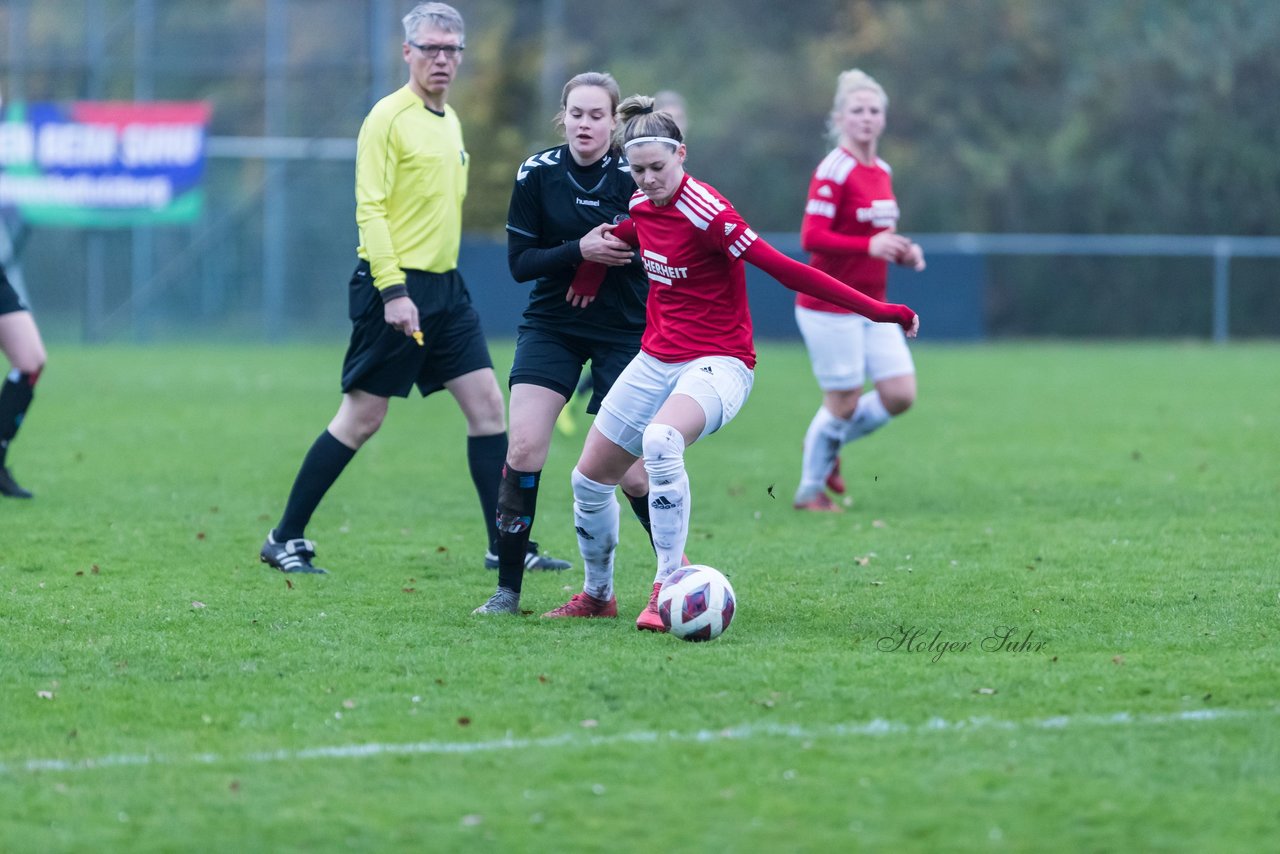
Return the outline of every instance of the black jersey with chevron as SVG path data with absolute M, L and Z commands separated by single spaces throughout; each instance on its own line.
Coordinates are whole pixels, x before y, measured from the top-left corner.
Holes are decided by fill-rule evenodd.
M 509 256 L 514 272 L 520 265 L 517 257 L 527 252 L 524 266 L 537 269 L 537 279 L 524 315 L 525 323 L 587 338 L 620 342 L 630 335 L 638 340 L 644 326 L 648 280 L 637 258 L 629 265 L 610 268 L 598 296 L 586 309 L 575 308 L 564 299 L 581 257 L 575 245 L 582 236 L 601 223 L 618 223 L 627 217 L 629 200 L 636 187 L 625 159 L 611 153 L 587 168 L 576 165 L 566 144 L 530 156 L 520 165 L 512 192 L 507 223 Z M 536 257 L 537 264 L 526 263 Z

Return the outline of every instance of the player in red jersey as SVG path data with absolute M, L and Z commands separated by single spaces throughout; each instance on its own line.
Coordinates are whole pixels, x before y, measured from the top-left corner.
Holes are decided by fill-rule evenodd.
M 755 356 L 745 283 L 744 261 L 752 263 L 791 289 L 811 294 L 880 320 L 896 322 L 914 337 L 919 320 L 909 307 L 876 301 L 807 266 L 785 256 L 759 238 L 728 201 L 713 188 L 684 173 L 685 149 L 679 128 L 669 113 L 653 110 L 653 98 L 632 95 L 618 107 L 623 145 L 639 190 L 630 203 L 631 218 L 613 229 L 611 234 L 630 245 L 638 245 L 650 282 L 641 350 L 615 382 L 603 402 L 572 475 L 575 526 L 586 571 L 584 590 L 573 599 L 602 610 L 613 604 L 613 557 L 618 540 L 619 508 L 614 489 L 635 460 L 642 457 L 649 478 L 651 531 L 658 559 L 650 601 L 637 620 L 639 630 L 663 631 L 655 603 L 663 579 L 680 566 L 688 531 L 691 494 L 684 463 L 685 447 L 731 422 L 746 401 L 752 385 Z M 571 286 L 574 292 L 592 293 L 604 268 L 584 263 Z
M 877 143 L 883 131 L 888 100 L 883 88 L 870 76 L 856 69 L 840 74 L 829 124 L 838 145 L 819 164 L 811 180 L 801 234 L 803 247 L 810 252 L 812 265 L 877 300 L 885 299 L 888 262 L 923 270 L 926 264 L 920 246 L 896 231 L 899 214 L 888 165 L 877 156 Z M 823 486 L 839 494 L 846 491 L 837 456 L 842 445 L 867 435 L 910 407 L 916 396 L 914 366 L 904 337 L 899 327 L 853 314 L 845 307 L 802 292 L 796 298 L 795 318 L 804 338 L 824 398 L 805 435 L 801 477 L 793 502 L 797 510 L 840 511 Z M 865 395 L 861 392 L 868 375 L 875 389 Z

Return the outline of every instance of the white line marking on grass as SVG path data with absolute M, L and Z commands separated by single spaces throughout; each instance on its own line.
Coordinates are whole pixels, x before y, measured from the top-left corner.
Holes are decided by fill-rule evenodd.
M 233 757 L 207 752 L 178 757 L 161 754 L 125 754 L 82 759 L 35 758 L 0 764 L 0 774 L 49 771 L 56 772 L 85 771 L 117 767 L 204 765 L 235 763 L 267 763 L 322 759 L 355 759 L 396 755 L 468 754 L 481 752 L 544 749 L 574 745 L 590 747 L 630 743 L 687 742 L 707 743 L 775 737 L 814 740 L 829 738 L 879 737 L 943 732 L 1057 730 L 1117 726 L 1154 726 L 1271 717 L 1280 715 L 1280 707 L 1251 710 L 1210 709 L 1158 714 L 1135 714 L 1120 712 L 1107 715 L 1059 716 L 1018 721 L 981 717 L 953 720 L 932 718 L 916 725 L 877 718 L 864 722 L 811 727 L 781 724 L 746 724 L 714 730 L 680 731 L 642 731 L 612 735 L 584 735 L 577 732 L 538 738 L 505 738 L 487 741 L 459 742 L 435 741 L 403 743 L 372 743 L 258 752 Z

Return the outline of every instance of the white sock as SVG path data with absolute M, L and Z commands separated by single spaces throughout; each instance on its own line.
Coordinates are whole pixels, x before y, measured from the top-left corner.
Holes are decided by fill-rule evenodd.
M 845 441 L 844 437 L 850 426 L 850 422 L 841 420 L 827 410 L 824 406 L 820 406 L 807 429 L 803 448 L 801 481 L 796 493 L 797 500 L 806 500 L 821 489 L 834 464 L 840 447 Z
M 688 535 L 691 494 L 683 457 L 685 442 L 679 431 L 667 425 L 650 424 L 643 434 L 644 464 L 649 477 L 649 495 L 651 528 L 657 559 L 656 583 L 662 583 L 670 573 L 681 566 Z
M 618 542 L 619 522 L 619 505 L 615 495 L 615 487 L 596 482 L 585 476 L 575 467 L 571 476 L 574 499 L 574 522 L 585 571 L 584 592 L 598 600 L 608 602 L 613 596 L 614 553 Z
M 846 429 L 843 441 L 847 443 L 863 437 L 878 429 L 890 421 L 892 417 L 881 401 L 880 396 L 876 389 L 862 395 L 852 416 L 846 424 Z

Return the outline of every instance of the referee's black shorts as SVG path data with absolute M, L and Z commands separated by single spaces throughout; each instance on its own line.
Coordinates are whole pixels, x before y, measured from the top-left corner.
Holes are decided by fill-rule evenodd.
M 597 413 L 601 401 L 623 370 L 640 349 L 640 333 L 605 342 L 554 331 L 545 327 L 524 323 L 519 327 L 509 386 L 528 384 L 548 388 L 570 400 L 575 392 L 583 366 L 590 360 L 594 392 L 586 408 L 589 415 Z
M 16 290 L 9 281 L 2 266 L 0 269 L 0 315 L 21 311 L 29 311 L 28 307 L 22 300 Z
M 424 397 L 444 388 L 444 383 L 473 371 L 493 367 L 486 340 L 462 277 L 457 270 L 441 273 L 405 270 L 408 294 L 418 308 L 425 346 L 419 347 L 413 338 L 386 323 L 381 295 L 374 285 L 368 262 L 360 261 L 349 282 L 349 313 L 353 327 L 342 371 L 342 392 L 359 390 L 383 397 L 407 397 L 415 383 Z

